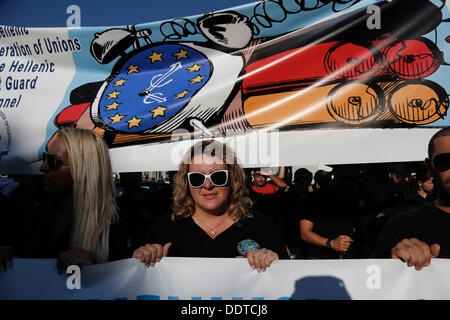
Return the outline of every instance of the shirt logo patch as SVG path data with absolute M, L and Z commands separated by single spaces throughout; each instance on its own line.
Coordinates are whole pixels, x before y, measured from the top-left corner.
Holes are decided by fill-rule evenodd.
M 240 241 L 237 247 L 238 252 L 243 256 L 246 257 L 249 252 L 260 249 L 260 245 L 255 241 L 250 239 L 246 239 L 241 241 Z

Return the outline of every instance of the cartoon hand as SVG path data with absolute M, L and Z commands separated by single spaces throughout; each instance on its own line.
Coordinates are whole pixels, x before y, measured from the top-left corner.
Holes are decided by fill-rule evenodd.
M 234 98 L 225 112 L 221 124 L 220 129 L 224 134 L 244 132 L 250 130 L 251 130 L 251 126 L 248 122 L 242 108 L 242 96 L 240 90 Z
M 206 38 L 219 45 L 232 49 L 241 49 L 247 46 L 253 36 L 252 28 L 247 17 L 236 12 L 230 11 L 226 12 L 222 12 L 205 15 L 198 20 L 198 24 L 200 31 L 204 34 Z
M 246 66 L 247 64 L 254 52 L 257 47 L 262 41 L 262 39 L 255 39 L 251 41 L 248 46 L 243 49 L 242 50 L 243 55 L 244 57 L 245 62 Z

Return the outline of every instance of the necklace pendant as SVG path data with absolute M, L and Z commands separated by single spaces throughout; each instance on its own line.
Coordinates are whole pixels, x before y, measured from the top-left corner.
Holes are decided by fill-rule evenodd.
M 214 237 L 216 233 L 214 229 L 211 229 L 210 232 Z

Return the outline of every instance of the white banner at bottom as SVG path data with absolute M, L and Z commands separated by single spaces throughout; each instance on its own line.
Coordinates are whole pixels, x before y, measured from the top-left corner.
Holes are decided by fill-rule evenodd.
M 230 259 L 178 258 L 166 257 L 153 268 L 146 268 L 143 263 L 135 259 L 129 259 L 98 265 L 82 267 L 80 271 L 69 269 L 69 273 L 57 274 L 55 260 L 27 259 L 14 259 L 13 266 L 0 274 L 0 299 L 55 299 L 146 300 L 301 300 L 398 299 L 450 299 L 450 259 L 434 259 L 429 267 L 417 271 L 398 260 L 371 259 L 363 260 L 287 260 L 275 261 L 266 272 L 260 273 L 250 268 L 246 259 Z

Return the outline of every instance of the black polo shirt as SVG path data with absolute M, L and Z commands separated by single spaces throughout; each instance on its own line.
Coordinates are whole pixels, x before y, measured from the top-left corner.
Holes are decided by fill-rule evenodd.
M 391 258 L 391 249 L 403 239 L 415 238 L 425 242 L 429 245 L 437 243 L 441 248 L 438 258 L 450 258 L 450 213 L 445 212 L 437 208 L 434 204 L 430 203 L 422 206 L 409 212 L 399 214 L 390 219 L 383 229 L 372 253 L 372 258 Z
M 166 215 L 162 216 L 156 220 L 147 237 L 146 243 L 163 245 L 167 243 L 172 243 L 168 253 L 169 256 L 180 257 L 198 257 L 221 258 L 234 258 L 241 255 L 238 250 L 239 243 L 244 240 L 251 240 L 257 243 L 261 248 L 265 248 L 276 252 L 280 258 L 286 258 L 287 255 L 281 233 L 269 217 L 261 213 L 256 212 L 252 212 L 253 217 L 240 220 L 238 224 L 234 224 L 213 239 L 195 223 L 191 217 L 187 218 L 180 218 L 174 221 L 170 220 L 170 215 Z

